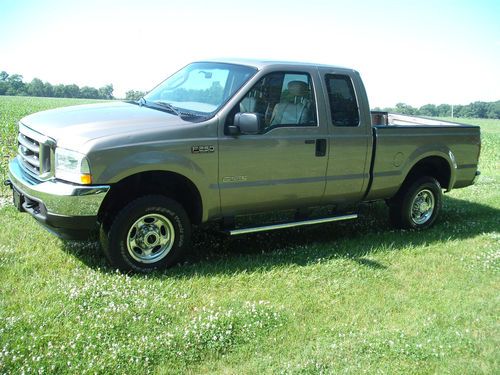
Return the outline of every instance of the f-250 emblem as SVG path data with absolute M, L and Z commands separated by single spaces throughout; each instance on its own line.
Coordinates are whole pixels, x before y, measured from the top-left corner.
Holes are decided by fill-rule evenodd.
M 201 145 L 197 146 L 193 146 L 191 147 L 191 151 L 193 154 L 202 153 L 211 153 L 215 151 L 215 146 L 211 145 Z

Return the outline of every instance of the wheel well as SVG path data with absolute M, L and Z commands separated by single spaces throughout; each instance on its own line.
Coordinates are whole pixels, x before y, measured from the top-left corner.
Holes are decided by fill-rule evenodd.
M 100 221 L 104 223 L 115 217 L 116 213 L 126 204 L 135 198 L 149 194 L 159 194 L 167 196 L 175 200 L 182 205 L 193 224 L 199 224 L 202 219 L 202 205 L 201 196 L 195 185 L 187 178 L 179 174 L 173 172 L 159 171 L 149 171 L 136 174 L 125 178 L 112 186 L 101 206 L 98 215 Z
M 444 158 L 436 156 L 428 157 L 421 160 L 413 166 L 404 181 L 403 186 L 414 181 L 419 178 L 423 176 L 427 176 L 434 177 L 439 183 L 442 187 L 447 189 L 449 187 L 451 176 L 451 171 L 450 167 L 448 163 Z

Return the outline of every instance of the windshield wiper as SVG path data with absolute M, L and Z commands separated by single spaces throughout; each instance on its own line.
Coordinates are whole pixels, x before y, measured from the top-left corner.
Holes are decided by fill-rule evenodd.
M 180 117 L 181 117 L 181 114 L 178 109 L 171 104 L 167 102 L 159 101 L 155 101 L 154 103 L 167 109 L 175 114 Z
M 195 113 L 187 112 L 181 112 L 178 108 L 173 106 L 171 103 L 160 101 L 148 101 L 143 97 L 139 98 L 141 99 L 133 102 L 141 107 L 145 106 L 149 108 L 154 108 L 158 109 L 163 108 L 172 113 L 183 119 L 187 117 L 188 118 L 199 118 L 198 122 L 207 116 Z

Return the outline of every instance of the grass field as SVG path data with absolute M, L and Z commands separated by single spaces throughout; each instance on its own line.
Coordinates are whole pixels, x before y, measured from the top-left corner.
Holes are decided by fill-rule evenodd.
M 0 209 L 0 373 L 124 373 L 325 374 L 329 373 L 408 374 L 498 374 L 500 370 L 498 350 L 500 342 L 499 320 L 500 312 L 500 120 L 459 120 L 481 125 L 483 144 L 480 166 L 482 176 L 477 185 L 446 194 L 442 216 L 433 228 L 424 232 L 394 231 L 387 222 L 387 209 L 383 203 L 363 207 L 361 220 L 229 238 L 223 238 L 213 234 L 198 234 L 197 243 L 185 264 L 167 271 L 150 275 L 123 275 L 107 267 L 96 243 L 63 242 L 43 230 L 28 215 L 18 214 L 10 204 Z M 34 111 L 81 101 L 0 97 L 2 157 L 6 158 L 15 142 L 15 123 L 24 115 Z

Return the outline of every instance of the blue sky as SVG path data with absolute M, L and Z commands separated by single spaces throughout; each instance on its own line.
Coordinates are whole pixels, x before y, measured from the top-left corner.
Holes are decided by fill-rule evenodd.
M 401 101 L 416 106 L 428 103 L 444 103 L 465 104 L 477 100 L 500 100 L 500 0 L 383 1 L 333 0 L 283 1 L 191 0 L 177 1 L 165 0 L 117 1 L 95 0 L 80 1 L 62 0 L 0 0 L 0 70 L 23 74 L 28 81 L 35 77 L 54 83 L 73 83 L 98 87 L 112 82 L 118 97 L 130 89 L 148 90 L 189 61 L 218 57 L 242 57 L 307 61 L 352 67 L 362 74 L 372 106 L 391 106 Z

